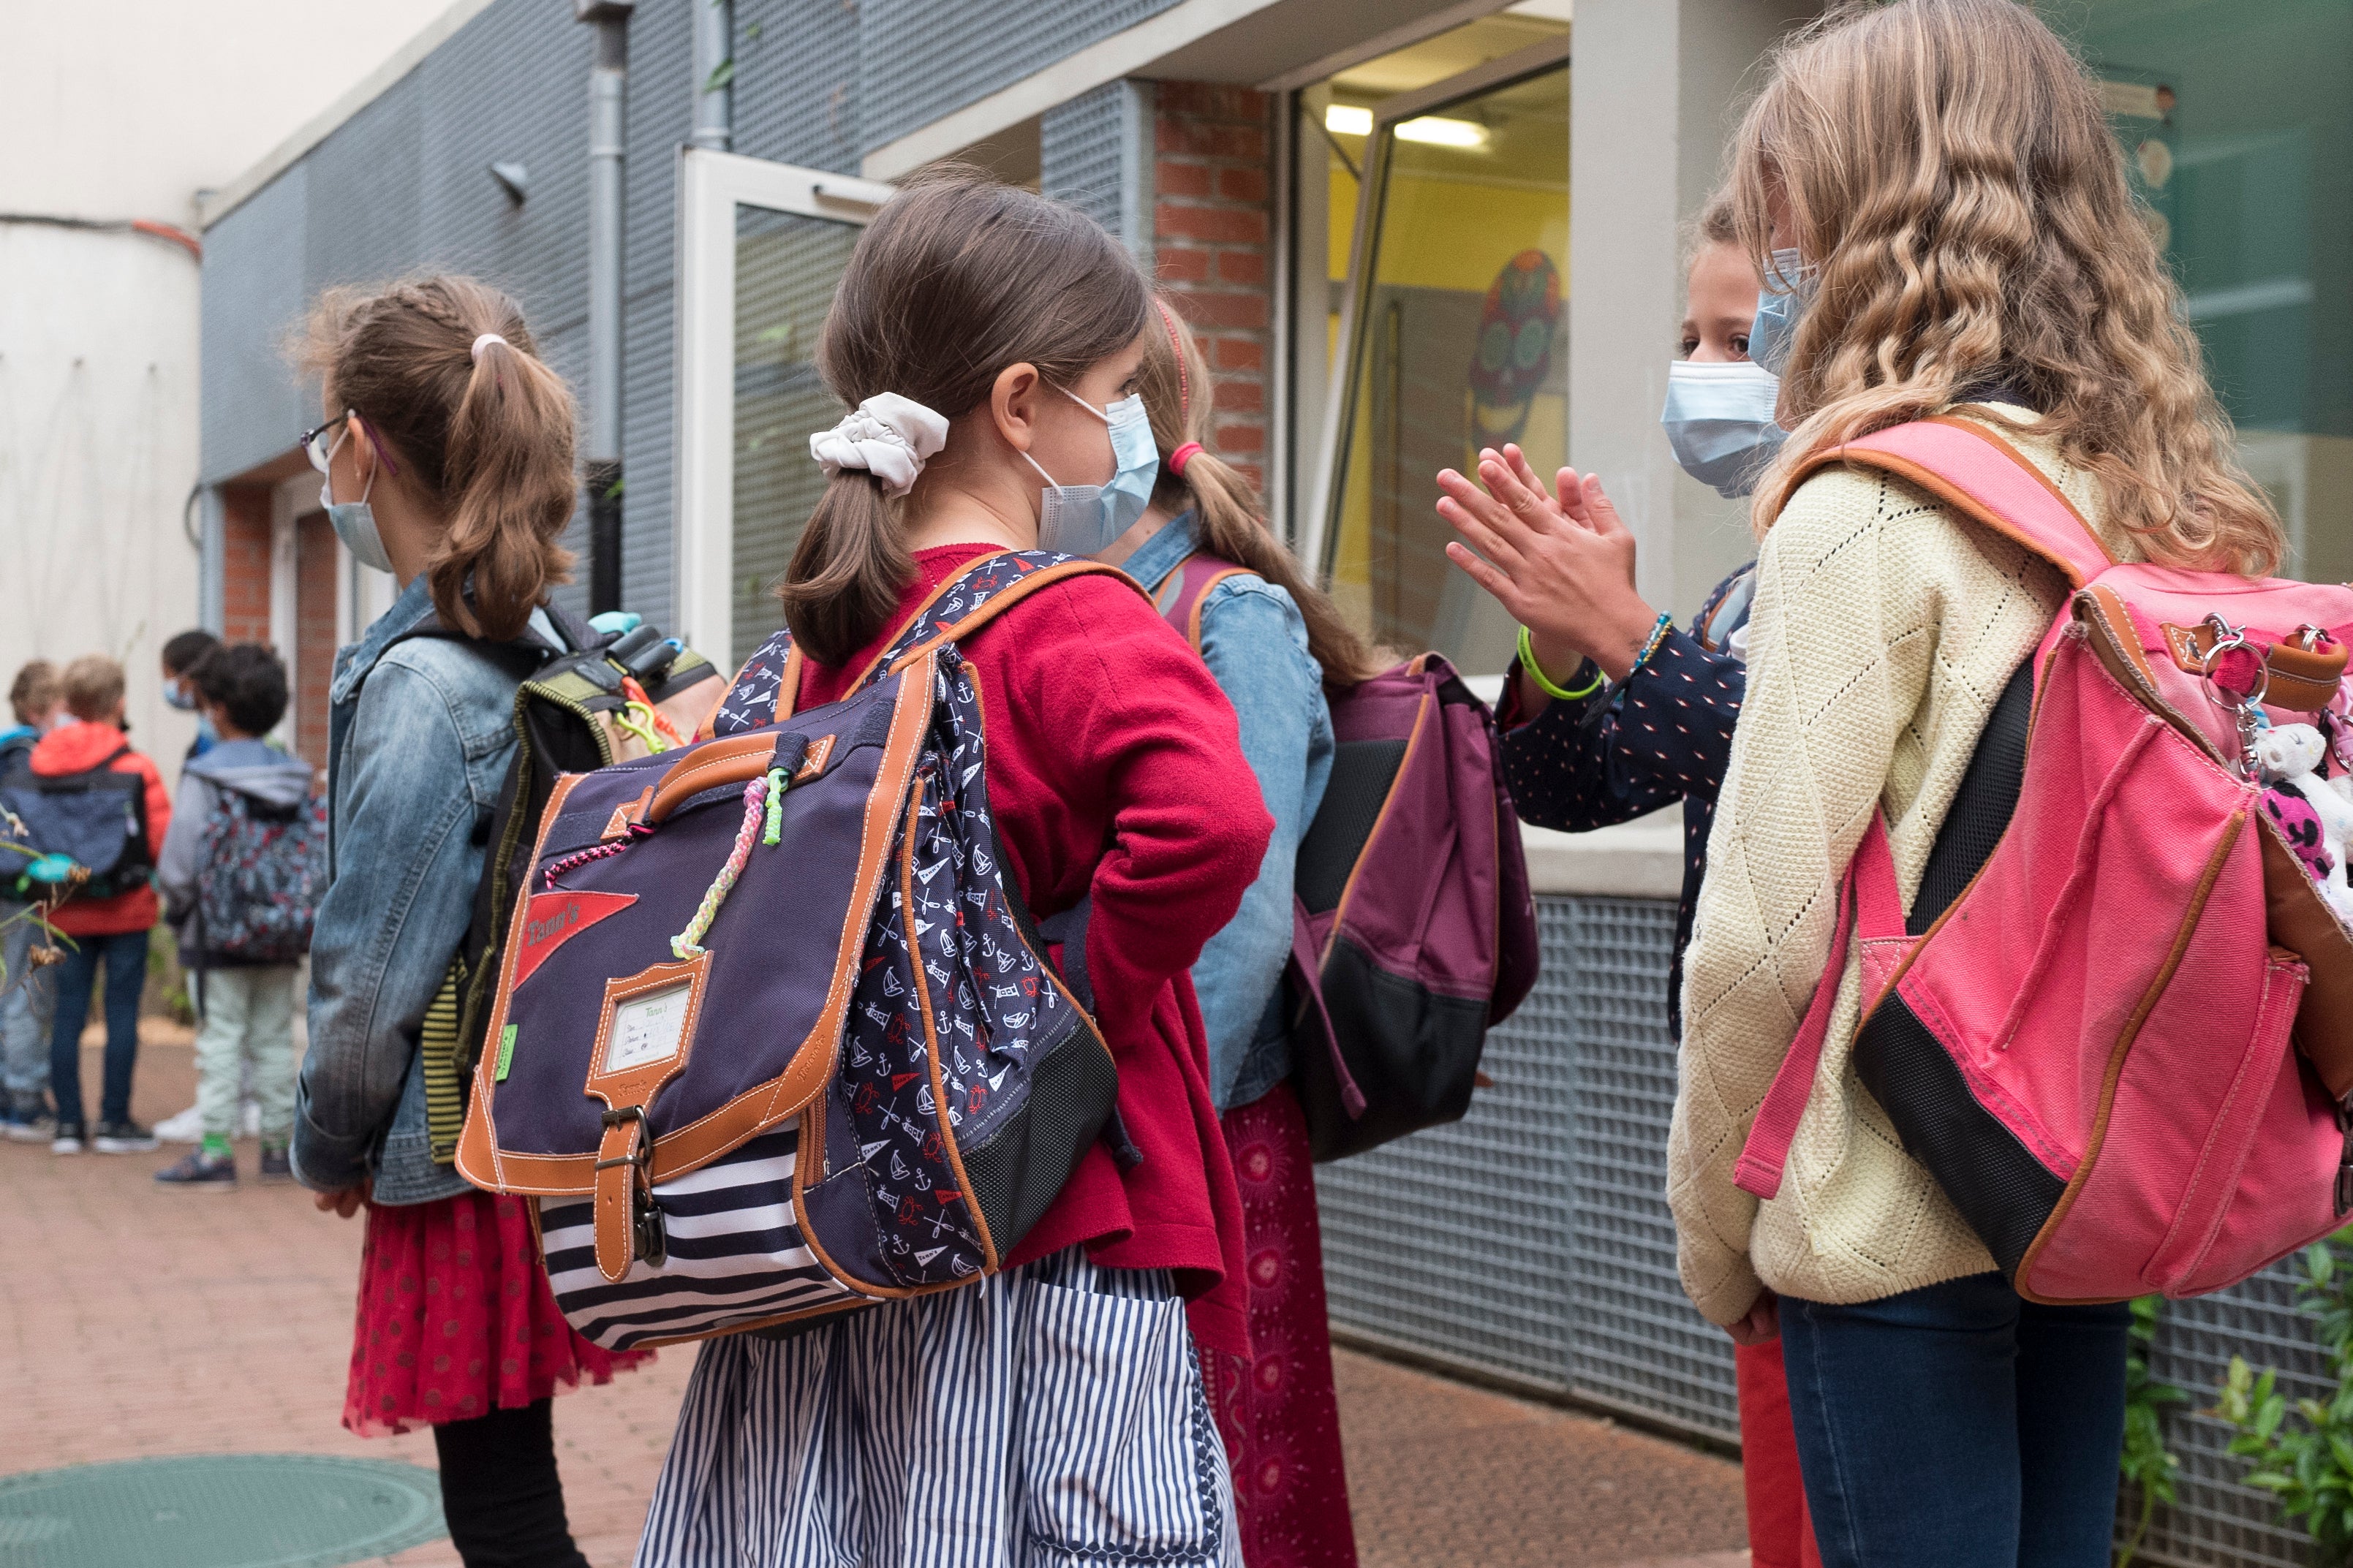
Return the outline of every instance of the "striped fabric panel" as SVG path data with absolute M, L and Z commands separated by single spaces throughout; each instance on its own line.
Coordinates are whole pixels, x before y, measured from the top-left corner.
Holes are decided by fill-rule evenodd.
M 436 1163 L 451 1166 L 464 1118 L 464 1099 L 456 1060 L 466 968 L 462 956 L 453 958 L 421 1021 L 420 1050 L 430 1155 Z
M 834 1302 L 861 1300 L 834 1279 L 805 1245 L 791 1203 L 797 1128 L 792 1125 L 751 1140 L 721 1160 L 655 1188 L 655 1202 L 664 1214 L 669 1255 L 659 1268 L 640 1260 L 618 1284 L 607 1280 L 595 1263 L 593 1200 L 543 1201 L 540 1215 L 543 1245 L 554 1294 L 568 1320 L 592 1343 L 618 1352 L 648 1342 L 709 1335 L 737 1325 Z
M 1241 1568 L 1226 1458 L 1208 1411 L 1181 1301 L 1167 1273 L 1097 1269 L 1075 1248 L 955 1291 L 892 1302 L 780 1343 L 744 1336 L 712 1342 L 702 1350 L 635 1558 L 638 1568 L 829 1568 L 849 1562 L 881 1568 L 1006 1568 L 1006 1564 L 1094 1563 L 1174 1568 Z

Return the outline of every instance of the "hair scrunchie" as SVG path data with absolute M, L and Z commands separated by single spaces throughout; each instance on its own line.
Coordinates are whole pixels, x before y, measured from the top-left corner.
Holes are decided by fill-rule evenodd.
M 506 344 L 508 341 L 499 334 L 487 332 L 478 336 L 471 344 L 470 353 L 472 360 L 477 363 L 480 362 L 484 350 L 492 343 Z
M 1193 457 L 1205 449 L 1202 444 L 1197 441 L 1187 441 L 1172 452 L 1167 461 L 1167 466 L 1172 473 L 1181 479 L 1186 466 Z
M 830 429 L 811 435 L 809 450 L 829 480 L 846 468 L 871 472 L 882 484 L 886 497 L 905 496 L 919 476 L 927 459 L 944 447 L 949 423 L 929 407 L 894 394 L 885 393 L 867 398 Z

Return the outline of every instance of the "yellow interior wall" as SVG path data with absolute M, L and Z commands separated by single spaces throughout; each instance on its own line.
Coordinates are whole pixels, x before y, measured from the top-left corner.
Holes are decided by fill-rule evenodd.
M 1401 286 L 1446 289 L 1482 295 L 1512 256 L 1534 243 L 1550 258 L 1562 277 L 1565 307 L 1567 281 L 1568 204 L 1566 192 L 1502 186 L 1401 174 L 1392 180 L 1378 260 L 1380 280 Z M 1341 485 L 1342 507 L 1332 565 L 1332 586 L 1345 611 L 1358 626 L 1369 626 L 1370 552 L 1370 444 L 1364 428 L 1370 405 L 1358 400 Z M 1523 439 L 1532 465 L 1547 474 L 1566 459 L 1566 407 L 1561 396 L 1546 392 L 1534 398 Z M 1335 159 L 1329 168 L 1329 278 L 1347 279 L 1359 184 Z M 1327 353 L 1336 352 L 1338 317 L 1327 320 Z M 1474 455 L 1466 444 L 1465 463 Z

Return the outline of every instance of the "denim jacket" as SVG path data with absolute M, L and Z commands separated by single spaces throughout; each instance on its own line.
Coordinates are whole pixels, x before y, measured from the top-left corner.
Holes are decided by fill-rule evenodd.
M 1206 944 L 1192 974 L 1209 1042 L 1211 1092 L 1220 1111 L 1253 1102 L 1288 1077 L 1292 1061 L 1282 1006 L 1282 979 L 1293 938 L 1294 866 L 1301 839 L 1323 798 L 1335 756 L 1334 732 L 1320 668 L 1311 655 L 1304 619 L 1286 590 L 1252 574 L 1219 582 L 1201 602 L 1202 658 L 1236 710 L 1241 748 L 1276 825 L 1257 879 L 1245 892 L 1236 917 Z M 1190 512 L 1174 519 L 1131 555 L 1124 569 L 1149 589 L 1173 572 L 1196 548 Z
M 421 574 L 355 644 L 338 652 L 331 685 L 329 886 L 316 911 L 308 1015 L 309 1046 L 301 1068 L 291 1163 L 299 1181 L 317 1190 L 339 1190 L 373 1176 L 377 1203 L 417 1205 L 468 1190 L 462 1177 L 430 1160 L 418 1040 L 423 1016 L 469 927 L 492 808 L 512 758 L 515 676 L 458 642 L 435 637 L 396 642 L 433 610 L 427 580 Z

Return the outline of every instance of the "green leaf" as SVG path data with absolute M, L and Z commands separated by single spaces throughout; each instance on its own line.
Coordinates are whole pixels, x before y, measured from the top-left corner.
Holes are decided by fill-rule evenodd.
M 712 71 L 703 87 L 705 93 L 722 90 L 731 85 L 734 73 L 735 64 L 732 55 L 723 60 Z

